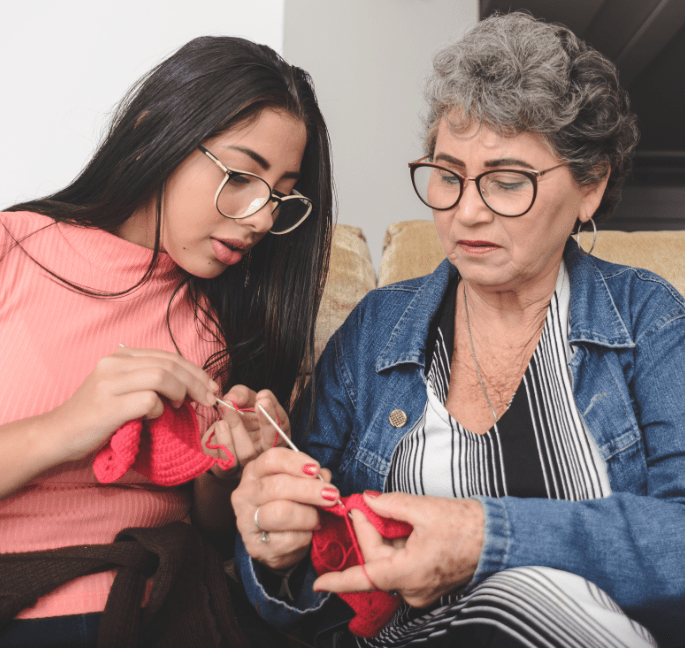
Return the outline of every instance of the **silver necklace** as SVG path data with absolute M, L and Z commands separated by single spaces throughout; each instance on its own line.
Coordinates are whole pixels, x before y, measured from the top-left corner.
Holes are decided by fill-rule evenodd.
M 469 339 L 472 354 L 481 388 L 487 402 L 487 403 L 491 410 L 496 424 L 499 421 L 494 408 L 492 405 L 483 382 L 479 365 L 476 355 L 473 342 L 470 324 L 467 301 L 466 288 L 464 284 L 464 299 L 465 315 Z

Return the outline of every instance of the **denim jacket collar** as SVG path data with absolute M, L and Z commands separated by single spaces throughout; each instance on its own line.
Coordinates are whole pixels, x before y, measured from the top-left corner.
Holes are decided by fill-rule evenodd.
M 377 359 L 375 368 L 378 373 L 397 365 L 411 363 L 416 364 L 425 369 L 426 355 L 425 351 L 426 341 L 432 317 L 437 310 L 445 292 L 450 278 L 456 273 L 456 269 L 449 260 L 445 259 L 432 274 L 422 279 L 423 283 L 416 285 L 416 293 L 391 333 L 388 343 Z M 408 289 L 411 284 L 399 284 L 386 288 L 389 290 Z
M 575 241 L 569 239 L 564 251 L 564 258 L 569 273 L 571 296 L 569 343 L 586 342 L 614 348 L 630 348 L 635 346 L 607 285 L 605 278 L 596 266 L 594 258 L 580 255 Z M 450 279 L 456 272 L 455 267 L 446 259 L 416 289 L 416 294 L 393 330 L 384 351 L 377 358 L 375 369 L 379 372 L 400 364 L 413 363 L 425 369 L 426 355 L 425 345 L 431 320 L 441 301 Z M 388 290 L 408 289 L 407 283 L 397 286 L 389 286 Z
M 570 238 L 563 253 L 569 274 L 571 295 L 569 343 L 587 342 L 613 348 L 633 348 L 635 344 L 611 294 L 606 282 L 608 277 L 599 270 L 594 257 L 581 255 L 575 242 Z

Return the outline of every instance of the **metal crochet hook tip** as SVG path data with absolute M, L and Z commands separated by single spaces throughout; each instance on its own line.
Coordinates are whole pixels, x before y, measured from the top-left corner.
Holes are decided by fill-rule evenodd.
M 259 403 L 257 406 L 271 424 L 276 430 L 280 436 L 284 439 L 291 449 L 297 452 L 301 452 L 283 431 L 280 427 L 265 410 Z M 319 472 L 318 478 L 325 483 L 325 480 Z M 338 498 L 337 503 L 344 508 L 342 501 Z M 351 516 L 351 512 L 347 514 Z
M 220 404 L 223 405 L 228 408 L 232 409 L 242 416 L 244 416 L 244 412 L 241 411 L 235 407 L 231 404 L 227 403 L 219 398 L 215 396 L 216 401 Z
M 257 406 L 271 424 L 276 430 L 280 436 L 284 439 L 291 449 L 292 449 L 296 452 L 300 452 L 298 448 L 295 445 L 283 431 L 280 427 L 259 403 Z

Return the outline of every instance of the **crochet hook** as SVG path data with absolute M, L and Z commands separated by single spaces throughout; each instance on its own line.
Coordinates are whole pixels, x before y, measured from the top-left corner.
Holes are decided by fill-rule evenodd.
M 215 397 L 216 401 L 220 404 L 228 408 L 232 409 L 242 416 L 244 416 L 244 412 L 241 411 L 235 407 L 231 404 L 225 402 L 219 398 Z
M 283 431 L 280 427 L 270 416 L 260 404 L 257 404 L 257 406 L 271 424 L 276 430 L 280 436 L 284 439 L 291 449 L 297 452 L 301 452 L 297 447 L 291 440 Z M 338 498 L 337 503 L 344 508 L 342 501 Z M 318 477 L 321 481 L 325 481 L 321 474 L 319 472 Z
M 257 406 L 278 433 L 295 452 L 300 452 L 296 446 L 282 430 L 279 425 L 275 422 L 261 405 L 257 403 Z M 320 474 L 319 478 L 323 479 Z

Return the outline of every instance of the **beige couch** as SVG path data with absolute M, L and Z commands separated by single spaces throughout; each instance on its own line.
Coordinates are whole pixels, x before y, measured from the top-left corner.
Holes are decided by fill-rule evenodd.
M 357 302 L 373 288 L 430 273 L 445 257 L 432 221 L 407 221 L 390 225 L 385 236 L 383 254 L 377 279 L 371 260 L 365 237 L 359 227 L 337 224 L 334 236 L 330 272 L 317 323 L 316 340 L 317 358 L 330 337 L 344 320 Z M 600 231 L 593 255 L 609 261 L 645 268 L 657 273 L 672 283 L 681 293 L 685 295 L 685 231 L 636 232 Z M 590 249 L 592 235 L 583 233 L 580 238 L 584 248 Z

